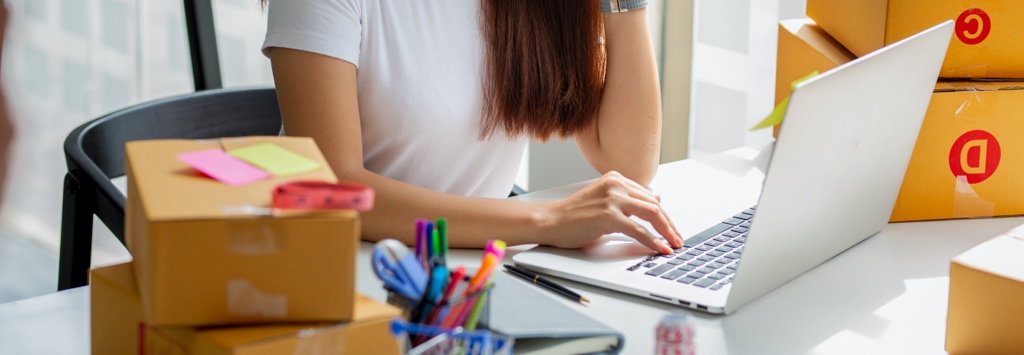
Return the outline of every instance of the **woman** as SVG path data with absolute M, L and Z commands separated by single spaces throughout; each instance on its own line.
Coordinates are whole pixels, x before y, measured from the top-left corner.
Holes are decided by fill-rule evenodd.
M 373 187 L 378 195 L 375 210 L 363 216 L 363 237 L 370 240 L 393 238 L 412 243 L 415 218 L 448 218 L 451 247 L 481 247 L 488 239 L 501 239 L 511 244 L 540 244 L 566 248 L 580 248 L 606 233 L 622 232 L 657 252 L 669 253 L 683 242 L 658 200 L 647 188 L 657 168 L 660 145 L 661 113 L 657 71 L 644 8 L 636 3 L 629 12 L 602 13 L 597 0 L 271 0 L 268 9 L 268 29 L 263 52 L 271 59 L 286 135 L 314 137 L 339 179 L 360 182 Z M 510 190 L 528 138 L 546 139 L 552 136 L 573 138 L 589 163 L 604 175 L 567 199 L 536 203 L 502 199 Z M 630 215 L 648 221 L 670 246 L 630 219 Z

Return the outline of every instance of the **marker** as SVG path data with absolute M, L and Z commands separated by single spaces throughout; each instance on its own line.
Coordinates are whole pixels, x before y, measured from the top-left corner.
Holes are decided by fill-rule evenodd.
M 443 264 L 447 266 L 448 243 L 447 230 L 447 222 L 445 218 L 441 218 L 436 221 L 439 232 L 440 246 L 440 250 L 441 260 Z

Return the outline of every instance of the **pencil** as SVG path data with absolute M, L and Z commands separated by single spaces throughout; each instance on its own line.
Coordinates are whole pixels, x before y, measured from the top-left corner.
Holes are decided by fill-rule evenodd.
M 574 301 L 581 302 L 589 302 L 589 300 L 574 292 L 562 286 L 543 278 L 539 275 L 521 268 L 511 265 L 506 264 L 504 266 L 509 273 L 528 281 L 536 284 L 541 287 Z

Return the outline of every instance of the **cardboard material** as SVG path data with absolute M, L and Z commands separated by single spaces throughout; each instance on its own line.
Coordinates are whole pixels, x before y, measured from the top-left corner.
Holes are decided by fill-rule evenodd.
M 1020 215 L 1024 214 L 1024 191 L 1021 187 L 1020 176 L 1024 176 L 1024 123 L 1019 118 L 1024 109 L 1024 82 L 939 82 L 930 103 L 891 218 L 892 222 Z
M 126 147 L 128 190 L 126 213 L 126 235 L 128 247 L 134 258 L 147 323 L 158 326 L 187 326 L 294 321 L 344 321 L 352 318 L 356 253 L 360 233 L 359 215 L 351 210 L 268 216 L 272 189 L 281 183 L 298 180 L 337 181 L 312 139 L 289 137 L 248 137 L 213 140 L 165 140 L 129 142 Z M 201 174 L 175 158 L 179 154 L 213 148 L 229 150 L 269 142 L 319 163 L 320 168 L 310 172 L 284 177 L 276 177 L 240 186 L 229 186 Z
M 137 292 L 133 269 L 131 262 L 93 270 L 91 291 L 92 335 L 92 353 L 116 355 L 140 354 L 243 355 L 302 354 L 400 354 L 398 344 L 389 329 L 391 319 L 401 315 L 398 309 L 357 294 L 355 298 L 354 316 L 351 322 L 335 324 L 299 324 L 204 328 L 171 328 L 153 327 L 143 321 L 141 301 Z
M 1024 78 L 1024 62 L 1019 59 L 1024 53 L 1024 20 L 1024 2 L 998 0 L 949 1 L 919 0 L 807 0 L 807 15 L 858 57 L 863 56 L 886 45 L 894 43 L 947 20 L 956 20 L 955 35 L 952 39 L 939 76 L 949 78 Z
M 1024 227 L 1017 228 L 979 245 L 953 259 L 950 271 L 950 288 L 945 349 L 951 354 L 1024 354 L 1024 337 L 1019 336 L 1024 326 L 1024 276 Z
M 776 76 L 775 105 L 779 105 L 792 91 L 791 83 L 813 72 L 823 73 L 856 58 L 853 54 L 811 20 L 807 19 L 780 20 L 779 27 Z M 774 135 L 778 135 L 778 126 L 776 126 Z

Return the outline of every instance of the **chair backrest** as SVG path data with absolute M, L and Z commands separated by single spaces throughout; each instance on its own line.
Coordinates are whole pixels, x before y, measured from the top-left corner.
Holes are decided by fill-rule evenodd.
M 113 184 L 103 184 L 102 180 L 124 175 L 124 146 L 126 142 L 137 140 L 162 139 L 203 139 L 224 137 L 258 135 L 277 135 L 281 128 L 281 118 L 275 90 L 271 88 L 260 89 L 230 90 L 209 90 L 145 103 L 112 113 L 87 123 L 77 128 L 67 137 L 64 147 L 69 171 L 81 170 L 96 182 L 102 193 L 110 195 L 118 190 L 104 191 Z
M 281 119 L 275 89 L 209 90 L 145 103 L 112 113 L 81 125 L 70 133 L 64 144 L 68 172 L 65 178 L 62 217 L 60 254 L 58 273 L 58 291 L 87 284 L 91 256 L 93 215 L 97 216 L 120 241 L 124 244 L 124 223 L 125 197 L 109 179 L 125 174 L 125 143 L 136 140 L 163 139 L 204 139 L 239 136 L 264 135 L 277 135 L 281 128 Z

